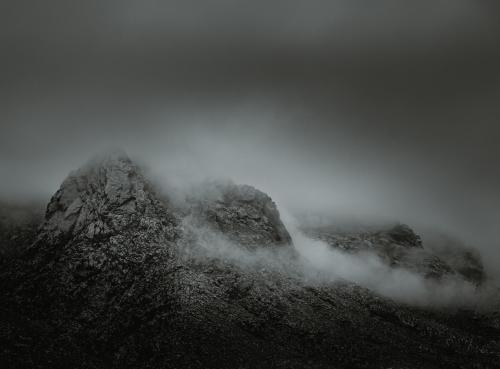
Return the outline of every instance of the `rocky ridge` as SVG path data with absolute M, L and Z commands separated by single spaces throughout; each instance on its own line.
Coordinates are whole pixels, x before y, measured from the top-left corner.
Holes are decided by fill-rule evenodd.
M 322 227 L 318 228 L 310 227 L 304 228 L 304 232 L 313 238 L 321 240 L 327 243 L 332 247 L 351 253 L 366 252 L 374 253 L 388 265 L 392 267 L 404 268 L 431 278 L 439 279 L 448 276 L 455 275 L 477 285 L 481 284 L 486 278 L 479 255 L 471 250 L 461 248 L 456 245 L 450 249 L 441 248 L 436 245 L 432 247 L 422 243 L 422 240 L 409 226 L 402 224 L 397 224 L 386 229 L 371 231 L 343 232 L 333 227 Z
M 500 355 L 500 327 L 495 319 L 487 319 L 475 312 L 435 311 L 401 305 L 349 283 L 309 283 L 296 267 L 297 259 L 255 257 L 251 262 L 203 252 L 195 233 L 183 225 L 187 216 L 197 218 L 230 240 L 229 247 L 239 248 L 238 255 L 259 256 L 259 250 L 272 250 L 282 257 L 281 250 L 293 247 L 291 241 L 270 198 L 251 187 L 232 187 L 220 198 L 194 203 L 188 213 L 178 211 L 156 192 L 137 167 L 123 153 L 97 160 L 70 175 L 48 204 L 45 220 L 35 242 L 18 258 L 12 260 L 0 270 L 0 287 L 3 292 L 0 302 L 0 367 L 5 368 L 67 368 L 232 368 L 236 367 L 319 368 L 469 368 L 496 368 Z

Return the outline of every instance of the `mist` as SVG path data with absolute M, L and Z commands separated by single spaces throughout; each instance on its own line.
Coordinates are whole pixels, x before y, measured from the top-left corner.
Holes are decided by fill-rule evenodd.
M 457 275 L 444 276 L 439 279 L 427 278 L 423 275 L 400 267 L 391 267 L 375 254 L 370 252 L 349 253 L 333 247 L 322 241 L 311 238 L 300 231 L 298 220 L 289 214 L 281 214 L 284 222 L 292 237 L 293 243 L 292 248 L 269 247 L 255 247 L 250 250 L 236 243 L 220 232 L 201 221 L 190 216 L 185 217 L 182 222 L 182 231 L 189 235 L 186 242 L 180 246 L 180 251 L 185 259 L 201 264 L 210 263 L 214 265 L 222 262 L 226 269 L 229 264 L 248 275 L 254 273 L 266 275 L 265 279 L 270 283 L 291 278 L 304 286 L 316 287 L 323 286 L 333 287 L 339 283 L 352 283 L 372 291 L 380 296 L 411 306 L 441 309 L 468 309 L 480 312 L 496 311 L 499 303 L 497 287 L 489 281 L 479 286 L 465 280 Z
M 346 2 L 280 2 L 246 5 L 215 2 L 211 4 L 145 1 L 100 1 L 70 6 L 67 2 L 55 1 L 48 6 L 29 1 L 2 3 L 1 20 L 0 153 L 0 198 L 10 201 L 47 201 L 68 173 L 96 153 L 119 146 L 148 168 L 159 181 L 181 187 L 212 178 L 232 178 L 235 182 L 251 184 L 269 194 L 282 210 L 299 215 L 319 215 L 352 222 L 389 220 L 407 223 L 425 238 L 427 229 L 437 229 L 457 237 L 481 252 L 489 276 L 500 279 L 500 252 L 496 230 L 500 212 L 499 140 L 500 96 L 499 6 L 482 2 L 458 1 L 380 2 L 376 5 Z

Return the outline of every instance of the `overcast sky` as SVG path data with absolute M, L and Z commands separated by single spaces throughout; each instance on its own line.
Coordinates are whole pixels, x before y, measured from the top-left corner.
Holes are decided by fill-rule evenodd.
M 434 226 L 456 234 L 482 250 L 491 269 L 500 264 L 500 247 L 496 232 L 500 217 L 500 7 L 492 1 L 443 0 L 385 1 L 217 1 L 16 1 L 0 3 L 0 178 L 0 194 L 6 199 L 49 198 L 66 175 L 93 155 L 110 147 L 121 147 L 149 167 L 159 177 L 179 184 L 208 177 L 227 177 L 259 187 L 276 199 L 280 207 L 293 211 L 306 210 L 357 217 L 377 216 L 400 220 L 416 226 Z

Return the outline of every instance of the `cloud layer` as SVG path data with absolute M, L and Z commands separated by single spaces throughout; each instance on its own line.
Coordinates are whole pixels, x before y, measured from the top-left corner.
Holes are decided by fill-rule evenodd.
M 0 19 L 2 49 L 0 96 L 0 194 L 10 199 L 48 198 L 67 174 L 97 152 L 118 145 L 149 166 L 158 178 L 180 185 L 210 177 L 226 177 L 261 188 L 292 212 L 325 213 L 355 218 L 380 217 L 400 220 L 418 228 L 435 227 L 455 234 L 481 250 L 490 272 L 499 276 L 500 253 L 496 229 L 500 213 L 499 139 L 500 53 L 498 49 L 500 9 L 495 4 L 461 1 L 378 2 L 376 7 L 367 3 L 309 1 L 233 3 L 226 2 L 90 1 L 82 2 L 54 1 L 50 2 L 20 1 L 1 4 Z

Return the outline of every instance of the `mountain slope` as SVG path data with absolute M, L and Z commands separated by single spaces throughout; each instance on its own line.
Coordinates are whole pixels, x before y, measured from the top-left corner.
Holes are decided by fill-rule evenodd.
M 39 226 L 43 220 L 43 206 L 37 203 L 32 203 L 14 204 L 0 201 L 0 265 L 10 259 L 19 255 L 22 251 L 33 243 L 36 238 Z

